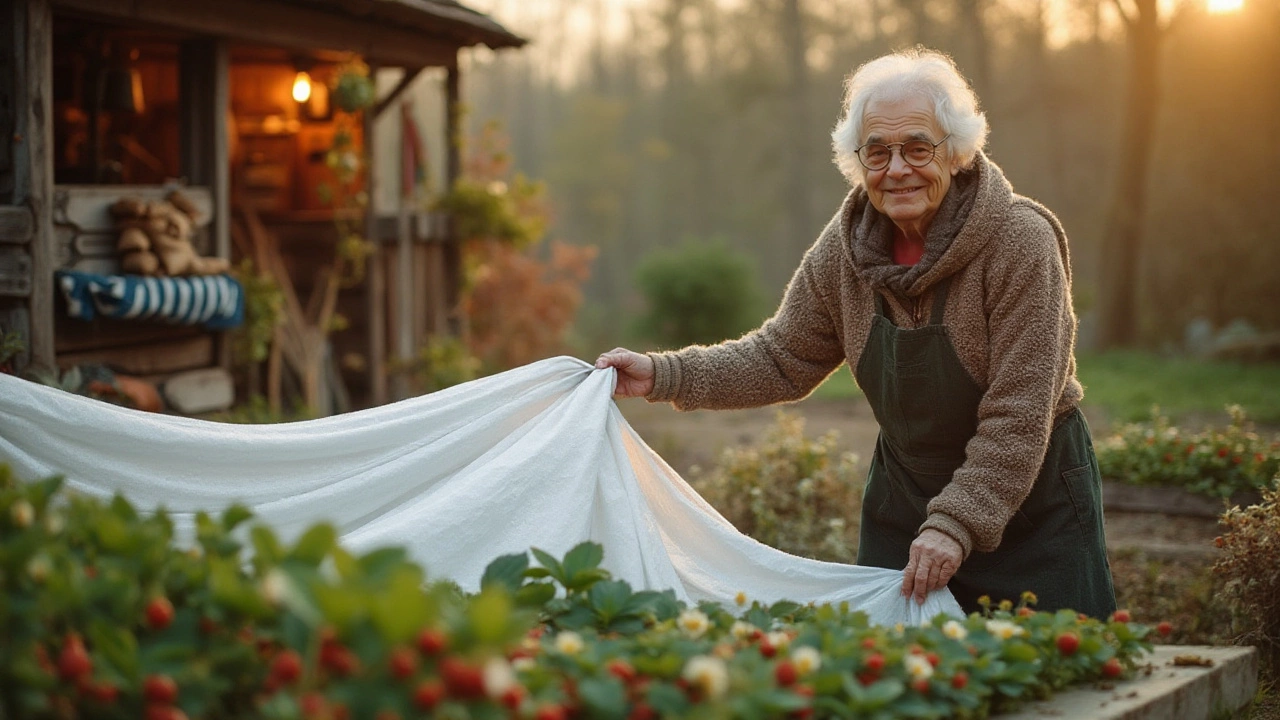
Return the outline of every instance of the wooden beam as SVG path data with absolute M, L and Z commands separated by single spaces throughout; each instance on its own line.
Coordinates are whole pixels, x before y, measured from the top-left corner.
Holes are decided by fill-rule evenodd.
M 373 114 L 375 119 L 381 116 L 384 111 L 407 89 L 418 76 L 424 68 L 419 67 L 417 68 L 406 68 L 402 77 L 399 82 L 384 99 L 377 102 L 373 110 Z
M 21 245 L 30 242 L 34 234 L 34 219 L 31 212 L 27 207 L 11 206 L 0 206 L 0 244 L 14 244 Z
M 13 204 L 29 208 L 33 222 L 33 237 L 29 247 L 31 262 L 31 292 L 28 304 L 31 333 L 28 345 L 33 364 L 50 368 L 54 367 L 54 291 L 55 247 L 52 211 L 53 185 L 52 140 L 52 11 L 50 0 L 25 0 L 11 3 L 14 20 L 11 41 L 14 54 L 15 106 L 13 175 L 14 179 Z
M 390 66 L 442 66 L 454 61 L 460 44 L 432 37 L 429 33 L 371 19 L 358 19 L 301 5 L 253 0 L 192 0 L 177 3 L 172 0 L 53 0 L 59 9 L 110 19 L 160 25 L 189 32 L 297 50 L 329 49 L 355 52 L 367 60 Z

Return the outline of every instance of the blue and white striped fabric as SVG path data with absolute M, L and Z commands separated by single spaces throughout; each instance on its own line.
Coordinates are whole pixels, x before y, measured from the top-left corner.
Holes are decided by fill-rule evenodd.
M 212 330 L 230 329 L 242 325 L 244 313 L 244 291 L 239 282 L 229 275 L 178 277 L 152 277 L 132 275 L 104 275 L 61 269 L 56 273 L 57 283 L 67 301 L 68 315 L 90 321 L 98 314 L 106 317 L 126 319 L 157 319 L 179 324 L 195 325 L 199 323 Z

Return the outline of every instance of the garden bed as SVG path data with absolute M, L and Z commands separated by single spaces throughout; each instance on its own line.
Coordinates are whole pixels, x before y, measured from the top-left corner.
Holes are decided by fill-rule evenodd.
M 1102 485 L 1105 511 L 1156 513 L 1168 515 L 1217 518 L 1229 507 L 1237 505 L 1244 507 L 1259 502 L 1262 496 L 1256 492 L 1237 493 L 1228 499 L 1210 497 L 1203 494 L 1191 492 L 1180 487 L 1155 485 L 1137 485 L 1108 478 Z

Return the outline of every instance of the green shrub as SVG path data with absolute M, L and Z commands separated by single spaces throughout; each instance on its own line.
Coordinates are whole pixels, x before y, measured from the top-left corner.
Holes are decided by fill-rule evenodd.
M 692 344 L 710 344 L 739 336 L 759 321 L 759 292 L 754 267 L 744 255 L 734 252 L 721 242 L 689 243 L 680 248 L 655 250 L 643 259 L 637 274 L 637 282 L 646 302 L 646 309 L 639 321 L 639 329 L 642 334 L 664 347 L 682 347 Z
M 758 446 L 725 449 L 716 468 L 706 473 L 694 467 L 690 483 L 740 531 L 761 542 L 795 555 L 839 562 L 852 562 L 856 558 L 863 479 L 856 471 L 857 456 L 840 450 L 839 435 L 833 431 L 815 440 L 805 437 L 803 416 L 779 410 L 775 423 Z
M 1231 422 L 1225 430 L 1212 428 L 1196 433 L 1190 433 L 1173 426 L 1154 409 L 1151 422 L 1125 425 L 1119 432 L 1099 443 L 1097 455 L 1103 476 L 1131 483 L 1175 486 L 1208 496 L 1226 498 L 1236 494 L 1265 488 L 1280 469 L 1280 438 L 1266 440 L 1253 431 L 1243 409 L 1238 406 L 1228 406 Z
M 1227 602 L 1234 614 L 1240 632 L 1239 642 L 1257 646 L 1262 656 L 1264 673 L 1269 674 L 1273 682 L 1280 682 L 1280 562 L 1276 559 L 1280 553 L 1280 477 L 1270 487 L 1262 491 L 1262 502 L 1243 508 L 1233 507 L 1220 518 L 1227 531 L 1216 541 L 1223 553 L 1212 569 L 1223 583 Z
M 568 717 L 779 718 L 790 716 L 982 717 L 1071 684 L 1136 672 L 1150 629 L 1124 619 L 1082 620 L 1074 612 L 1040 613 L 1007 605 L 959 620 L 940 616 L 923 627 L 875 627 L 845 606 L 764 605 L 741 598 L 736 612 L 708 603 L 689 609 L 669 592 L 636 592 L 601 568 L 601 546 L 584 542 L 559 559 L 537 550 L 499 557 L 485 569 L 480 593 L 466 596 L 450 583 L 424 584 L 424 572 L 396 547 L 356 556 L 338 546 L 332 526 L 316 525 L 288 544 L 264 526 L 244 527 L 252 513 L 234 506 L 216 518 L 200 512 L 188 550 L 174 545 L 174 524 L 164 511 L 143 516 L 121 497 L 105 502 L 62 492 L 58 478 L 21 485 L 0 465 L 0 716 L 5 718 L 328 719 Z

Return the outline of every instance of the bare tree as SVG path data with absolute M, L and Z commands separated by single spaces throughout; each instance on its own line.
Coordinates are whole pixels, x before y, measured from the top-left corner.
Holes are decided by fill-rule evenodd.
M 1160 61 L 1163 42 L 1171 27 L 1186 15 L 1188 4 L 1181 4 L 1172 19 L 1162 24 L 1157 0 L 1112 0 L 1125 26 L 1128 54 L 1127 81 L 1116 177 L 1101 254 L 1098 345 L 1103 348 L 1132 344 L 1137 338 L 1137 299 L 1139 260 L 1141 256 L 1142 222 L 1147 202 L 1147 178 L 1152 152 L 1160 94 Z

